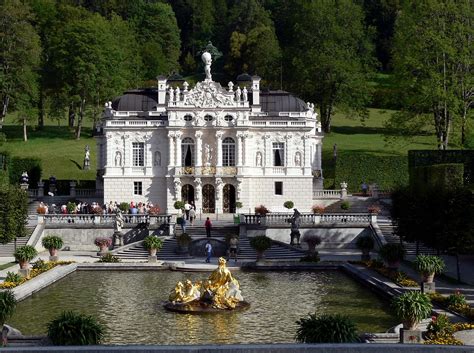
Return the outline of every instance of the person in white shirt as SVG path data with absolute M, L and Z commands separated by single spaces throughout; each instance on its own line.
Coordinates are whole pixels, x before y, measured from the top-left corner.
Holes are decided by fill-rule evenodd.
M 186 220 L 189 220 L 189 211 L 190 211 L 192 207 L 190 203 L 187 200 L 184 207 L 185 210 Z

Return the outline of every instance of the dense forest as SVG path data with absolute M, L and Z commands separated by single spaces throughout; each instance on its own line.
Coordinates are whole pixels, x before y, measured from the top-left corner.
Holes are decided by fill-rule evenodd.
M 104 102 L 131 88 L 156 87 L 156 76 L 178 73 L 191 82 L 202 78 L 200 54 L 210 41 L 215 48 L 212 77 L 224 84 L 244 72 L 261 76 L 265 88 L 291 91 L 317 106 L 324 131 L 331 132 L 331 118 L 337 108 L 364 119 L 370 106 L 398 109 L 390 123 L 407 132 L 419 131 L 429 125 L 435 129 L 440 149 L 448 148 L 450 132 L 454 123 L 461 125 L 463 140 L 468 132 L 474 97 L 474 87 L 472 71 L 474 27 L 473 22 L 474 12 L 471 0 L 433 0 L 419 1 L 387 0 L 195 0 L 0 0 L 0 98 L 2 102 L 0 113 L 0 129 L 7 112 L 17 111 L 19 122 L 43 127 L 45 118 L 68 119 L 69 126 L 76 128 L 76 137 L 80 138 L 82 122 L 86 116 L 94 121 L 99 120 Z

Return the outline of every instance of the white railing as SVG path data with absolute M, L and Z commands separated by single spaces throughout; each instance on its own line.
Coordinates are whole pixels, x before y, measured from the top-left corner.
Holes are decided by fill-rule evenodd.
M 376 215 L 368 213 L 331 213 L 323 214 L 303 213 L 300 217 L 300 226 L 310 225 L 329 224 L 333 225 L 356 224 L 366 226 L 370 225 L 372 222 L 376 222 Z M 269 226 L 274 225 L 282 226 L 283 225 L 290 227 L 290 221 L 294 213 L 269 213 L 264 216 L 253 214 L 244 214 L 243 216 L 245 224 L 253 224 Z
M 340 199 L 342 194 L 341 190 L 313 190 L 313 199 Z
M 298 126 L 303 127 L 307 126 L 307 122 L 305 121 L 298 122 L 288 121 L 260 121 L 256 120 L 258 121 L 251 121 L 251 125 L 254 126 L 287 126 L 289 125 L 294 126 Z
M 285 174 L 285 167 L 273 167 L 272 170 L 273 174 L 277 174 L 282 175 L 280 174 Z
M 79 225 L 86 225 L 97 224 L 113 226 L 116 216 L 115 214 L 99 214 L 101 215 L 93 214 L 47 214 L 45 215 L 38 215 L 38 222 L 47 225 Z M 137 225 L 143 223 L 151 225 L 158 225 L 170 223 L 172 216 L 167 214 L 159 215 L 135 214 L 124 214 L 123 219 L 125 224 Z
M 165 121 L 159 120 L 107 120 L 106 122 L 106 126 L 109 127 L 123 126 L 136 127 L 150 127 L 163 126 L 166 124 Z M 123 116 L 127 117 L 129 116 L 125 114 Z M 119 112 L 122 113 L 128 113 L 126 112 Z M 122 115 L 116 115 L 118 116 L 122 116 Z

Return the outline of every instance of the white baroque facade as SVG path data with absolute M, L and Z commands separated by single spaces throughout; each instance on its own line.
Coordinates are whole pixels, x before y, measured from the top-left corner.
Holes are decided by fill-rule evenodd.
M 98 165 L 99 173 L 103 178 L 104 201 L 149 202 L 159 205 L 164 212 L 175 213 L 173 205 L 176 200 L 193 201 L 199 213 L 220 213 L 235 212 L 235 202 L 240 201 L 243 205 L 242 211 L 246 212 L 261 204 L 273 211 L 284 211 L 283 203 L 290 199 L 300 211 L 309 211 L 313 201 L 313 188 L 322 188 L 321 156 L 323 135 L 313 105 L 282 91 L 260 91 L 260 77 L 241 75 L 244 81 L 235 86 L 231 81 L 225 89 L 211 78 L 209 65 L 206 69 L 206 79 L 191 89 L 185 81 L 181 86 L 173 86 L 163 77 L 158 77 L 158 89 L 135 90 L 127 92 L 106 105 L 102 126 L 102 134 L 97 136 Z

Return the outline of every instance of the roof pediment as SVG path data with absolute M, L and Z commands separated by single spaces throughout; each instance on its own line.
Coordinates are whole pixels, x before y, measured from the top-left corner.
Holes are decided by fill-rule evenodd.
M 236 103 L 234 99 L 234 93 L 225 91 L 220 84 L 216 82 L 208 80 L 197 83 L 195 87 L 188 92 L 184 92 L 182 101 L 176 102 L 176 106 L 183 107 L 211 108 L 230 107 L 236 106 Z

